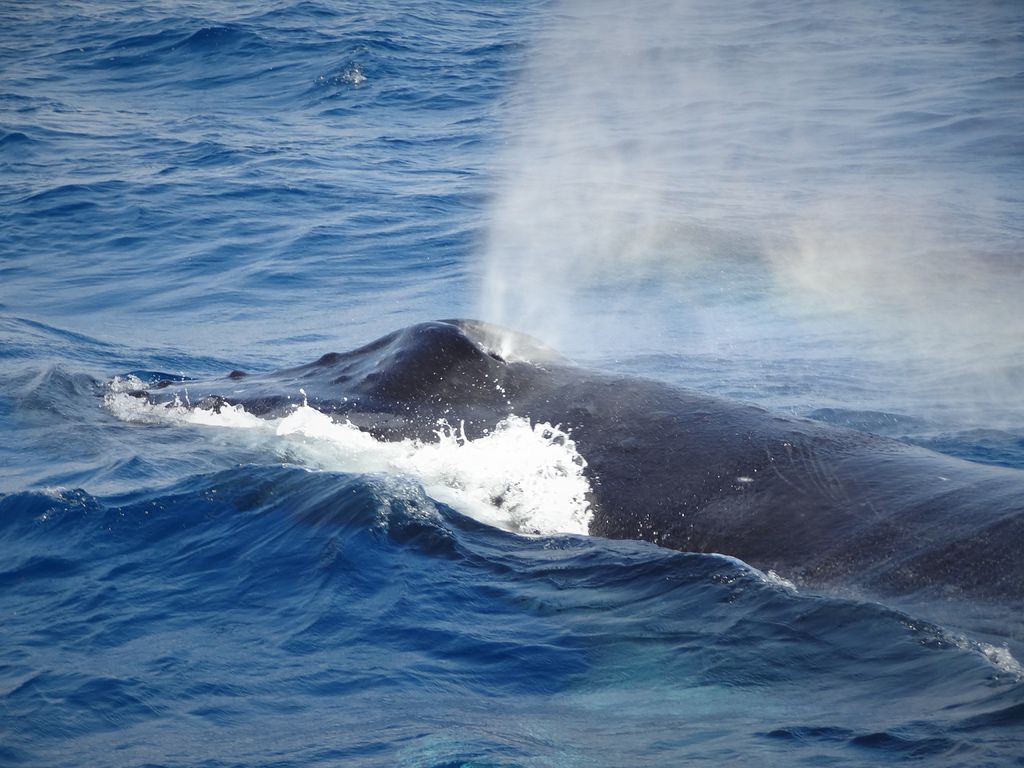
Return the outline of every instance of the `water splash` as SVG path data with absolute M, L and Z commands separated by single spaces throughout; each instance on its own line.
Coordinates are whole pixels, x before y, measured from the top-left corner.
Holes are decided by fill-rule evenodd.
M 642 3 L 566 0 L 549 28 L 537 37 L 508 121 L 512 139 L 497 164 L 499 182 L 483 247 L 479 315 L 534 334 L 570 354 L 667 349 L 748 355 L 754 367 L 766 360 L 801 356 L 809 346 L 832 350 L 832 356 L 903 367 L 904 395 L 933 390 L 935 402 L 957 405 L 987 423 L 1018 422 L 1024 415 L 1024 315 L 1018 207 L 1022 166 L 1016 127 L 1024 117 L 1012 9 L 950 0 L 915 18 L 867 3 L 823 7 L 812 1 L 785 7 L 752 0 L 727 8 L 700 0 Z M 995 88 L 1007 89 L 998 106 L 979 118 L 976 94 Z M 864 62 L 888 62 L 883 73 Z
M 198 408 L 182 401 L 159 406 L 125 393 L 130 384 L 116 379 L 105 397 L 106 405 L 119 419 L 135 422 L 214 427 L 230 430 L 236 438 L 266 449 L 281 459 L 310 468 L 355 473 L 384 473 L 408 476 L 417 480 L 431 497 L 463 513 L 494 526 L 526 534 L 588 533 L 591 512 L 588 499 L 590 488 L 584 473 L 586 464 L 568 433 L 547 423 L 531 424 L 527 419 L 513 416 L 500 421 L 491 432 L 477 439 L 468 438 L 461 426 L 439 422 L 433 443 L 414 440 L 382 441 L 346 422 L 337 422 L 304 402 L 283 418 L 263 419 L 246 412 L 242 406 L 223 405 L 217 410 Z

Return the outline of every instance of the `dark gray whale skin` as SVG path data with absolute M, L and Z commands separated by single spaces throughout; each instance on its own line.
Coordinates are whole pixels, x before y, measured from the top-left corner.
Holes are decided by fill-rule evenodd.
M 255 376 L 236 371 L 221 380 L 158 383 L 134 394 L 161 403 L 180 397 L 208 407 L 241 403 L 252 413 L 269 416 L 285 414 L 306 393 L 310 404 L 385 439 L 433 438 L 439 419 L 463 423 L 470 438 L 484 434 L 506 415 L 514 414 L 568 429 L 588 467 L 594 513 L 590 533 L 604 537 L 645 540 L 677 550 L 727 554 L 806 586 L 853 588 L 883 595 L 920 594 L 955 597 L 994 597 L 1017 601 L 1024 595 L 1024 472 L 967 462 L 893 440 L 778 413 L 641 378 L 592 371 L 570 364 L 535 340 L 476 321 L 452 320 L 411 325 L 352 352 L 327 354 L 311 364 Z M 502 340 L 510 340 L 520 357 L 501 355 Z

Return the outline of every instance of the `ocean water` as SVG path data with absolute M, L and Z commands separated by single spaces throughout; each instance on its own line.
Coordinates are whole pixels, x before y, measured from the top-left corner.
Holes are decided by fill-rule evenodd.
M 585 365 L 642 375 L 1024 471 L 1024 139 L 1024 15 L 1017 2 L 785 3 L 434 2 L 14 2 L 0 11 L 0 765 L 413 766 L 832 765 L 1024 765 L 1024 645 L 1018 617 L 996 599 L 980 620 L 937 619 L 859 596 L 810 593 L 734 559 L 586 536 L 584 457 L 557 429 L 512 420 L 486 444 L 442 430 L 435 444 L 386 445 L 302 407 L 281 423 L 126 409 L 120 395 L 131 375 L 199 377 L 301 364 L 421 320 L 474 315 L 533 333 Z M 503 519 L 487 501 L 513 489 L 517 520 Z

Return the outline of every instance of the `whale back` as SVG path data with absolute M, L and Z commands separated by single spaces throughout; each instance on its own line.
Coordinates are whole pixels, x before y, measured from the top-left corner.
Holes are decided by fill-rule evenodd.
M 450 320 L 412 325 L 350 352 L 326 354 L 312 363 L 266 374 L 233 373 L 211 382 L 167 382 L 135 393 L 156 402 L 167 402 L 188 387 L 194 401 L 215 408 L 224 403 L 239 404 L 258 416 L 282 414 L 306 397 L 311 405 L 383 439 L 433 439 L 440 419 L 461 426 L 469 438 L 485 434 L 509 414 L 558 426 L 569 433 L 586 461 L 594 513 L 590 533 L 616 538 L 642 539 L 679 550 L 724 553 L 810 586 L 859 584 L 880 592 L 904 593 L 935 584 L 958 593 L 1024 597 L 1024 561 L 1016 554 L 1024 540 L 1024 472 L 978 465 L 881 437 L 782 414 L 650 380 L 589 370 L 571 364 L 533 339 L 476 321 Z

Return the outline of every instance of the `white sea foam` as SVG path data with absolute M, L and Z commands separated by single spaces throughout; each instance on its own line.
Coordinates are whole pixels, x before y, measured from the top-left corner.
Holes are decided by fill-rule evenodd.
M 761 573 L 765 582 L 792 592 L 798 592 L 797 588 L 794 582 L 780 575 L 773 570 L 769 570 Z
M 1000 673 L 1007 675 L 1018 681 L 1024 680 L 1024 668 L 1005 644 L 1000 646 L 974 639 L 958 632 L 949 632 L 945 634 L 945 639 L 961 649 L 979 654 Z
M 281 459 L 317 469 L 362 473 L 386 473 L 413 477 L 431 497 L 483 522 L 522 533 L 587 533 L 591 514 L 587 497 L 589 485 L 584 472 L 586 464 L 568 433 L 547 423 L 531 424 L 528 419 L 512 416 L 500 421 L 490 433 L 475 439 L 467 438 L 462 428 L 439 422 L 434 442 L 414 440 L 382 441 L 346 422 L 338 422 L 305 403 L 295 406 L 292 412 L 281 418 L 263 419 L 245 411 L 242 406 L 222 406 L 219 412 L 195 407 L 181 401 L 159 406 L 125 393 L 122 383 L 114 382 L 107 393 L 106 404 L 113 414 L 126 421 L 209 427 L 236 430 L 248 440 L 254 438 Z
M 1018 680 L 1024 679 L 1024 668 L 1012 654 L 1007 646 L 997 646 L 982 642 L 976 642 L 974 650 L 981 654 L 994 666 L 1001 672 L 1011 675 Z

